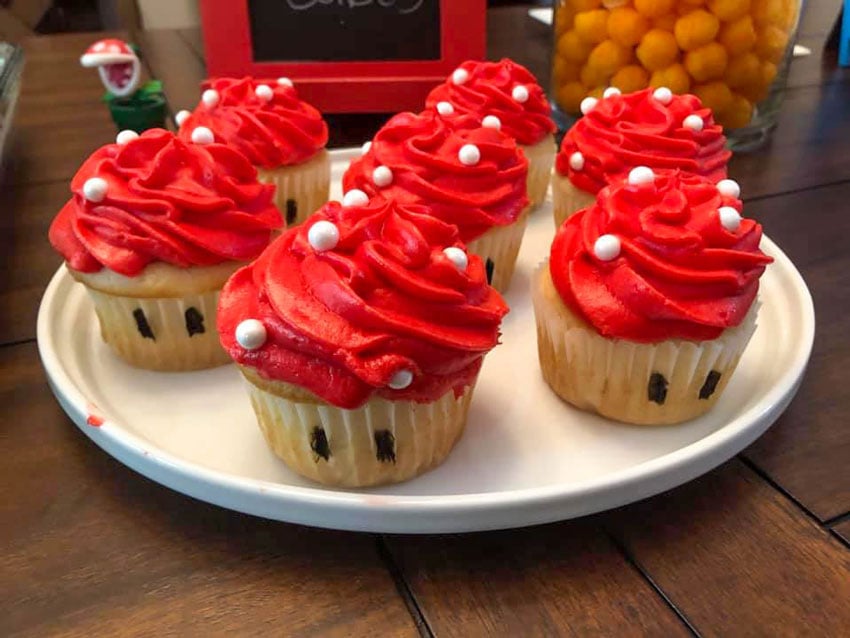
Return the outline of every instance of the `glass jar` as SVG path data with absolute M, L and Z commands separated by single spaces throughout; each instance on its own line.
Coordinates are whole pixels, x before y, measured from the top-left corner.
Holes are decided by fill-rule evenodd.
M 613 85 L 626 93 L 648 87 L 666 86 L 676 93 L 693 93 L 714 111 L 715 119 L 725 127 L 733 150 L 746 150 L 761 145 L 775 125 L 784 90 L 801 8 L 802 0 L 555 0 L 553 22 L 554 38 L 552 62 L 552 98 L 558 123 L 565 129 L 572 118 L 580 115 L 579 105 L 586 96 L 600 97 L 605 88 Z

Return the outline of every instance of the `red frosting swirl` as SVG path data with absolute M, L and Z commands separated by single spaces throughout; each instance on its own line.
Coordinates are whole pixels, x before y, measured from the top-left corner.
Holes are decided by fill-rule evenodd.
M 604 336 L 640 342 L 655 342 L 673 338 L 701 341 L 717 338 L 724 329 L 740 324 L 757 295 L 760 276 L 771 259 L 760 251 L 761 225 L 750 219 L 743 219 L 736 230 L 727 230 L 720 221 L 719 208 L 726 205 L 741 212 L 741 201 L 721 195 L 715 185 L 699 177 L 674 171 L 657 172 L 654 184 L 635 186 L 623 182 L 601 190 L 596 204 L 572 216 L 561 226 L 553 242 L 549 267 L 555 287 L 563 301 Z M 619 255 L 607 262 L 593 252 L 598 238 L 611 233 L 620 241 Z
M 442 250 L 447 247 L 461 247 L 456 228 L 433 217 L 426 209 L 377 198 L 365 206 L 344 207 L 336 202 L 328 203 L 305 223 L 286 232 L 267 249 L 255 263 L 236 272 L 225 286 L 220 299 L 218 324 L 223 346 L 238 363 L 254 368 L 265 378 L 284 381 L 306 388 L 329 403 L 342 408 L 356 408 L 374 395 L 390 399 L 430 402 L 453 389 L 458 396 L 476 378 L 484 354 L 497 345 L 500 321 L 508 310 L 499 294 L 488 285 L 481 259 L 470 253 L 466 269 L 458 268 Z M 267 330 L 266 343 L 256 350 L 245 350 L 235 339 L 236 326 L 248 318 L 260 320 Z M 323 220 L 335 224 L 340 236 L 336 247 L 320 253 L 308 242 L 310 227 Z M 390 389 L 390 380 L 403 369 L 414 375 L 409 387 Z
M 245 261 L 255 258 L 270 241 L 272 231 L 283 225 L 279 210 L 271 203 L 275 187 L 257 183 L 255 168 L 239 153 L 221 144 L 199 145 L 186 143 L 163 129 L 152 129 L 123 145 L 113 144 L 104 146 L 88 158 L 71 181 L 72 196 L 53 221 L 49 233 L 50 242 L 72 269 L 84 272 L 96 272 L 105 267 L 126 276 L 136 276 L 149 263 L 159 261 L 180 267 L 209 266 L 230 260 Z M 92 178 L 100 178 L 106 182 L 105 197 L 99 202 L 88 201 L 84 194 L 84 184 Z
M 343 190 L 360 189 L 371 195 L 381 195 L 405 203 L 427 205 L 438 219 L 458 226 L 462 241 L 469 242 L 495 226 L 509 225 L 517 220 L 529 202 L 526 193 L 527 161 L 512 139 L 496 129 L 484 128 L 471 116 L 441 117 L 431 110 L 419 114 L 401 113 L 393 117 L 376 134 L 368 151 L 360 158 L 353 161 L 343 177 Z M 462 146 L 474 145 L 480 153 L 480 160 L 472 165 L 463 164 L 459 156 Z M 386 186 L 377 186 L 375 180 L 375 169 L 382 166 L 391 170 L 392 182 Z
M 468 74 L 468 79 L 458 84 L 452 76 L 431 91 L 426 102 L 427 108 L 435 108 L 439 102 L 449 102 L 457 112 L 474 115 L 480 120 L 489 115 L 497 116 L 501 123 L 501 130 L 515 139 L 519 144 L 528 145 L 536 144 L 558 129 L 550 117 L 551 109 L 544 92 L 534 76 L 524 67 L 506 58 L 498 62 L 466 61 L 458 68 Z M 516 87 L 524 87 L 518 92 L 519 100 L 513 95 Z
M 295 89 L 287 84 L 280 84 L 275 80 L 257 80 L 247 77 L 241 79 L 221 78 L 206 81 L 202 88 L 217 91 L 219 101 L 208 107 L 202 100 L 191 115 L 181 124 L 179 136 L 190 141 L 192 131 L 199 126 L 208 127 L 214 134 L 215 140 L 232 146 L 241 152 L 256 166 L 271 168 L 302 163 L 324 148 L 328 140 L 328 128 L 319 111 L 299 98 Z M 270 100 L 259 96 L 256 91 L 258 86 L 267 86 L 271 92 Z
M 674 95 L 667 106 L 655 98 L 651 88 L 633 93 L 603 98 L 566 133 L 556 160 L 556 170 L 561 175 L 568 176 L 573 184 L 582 190 L 594 194 L 606 185 L 625 178 L 630 169 L 640 165 L 660 169 L 677 169 L 701 175 L 715 182 L 727 176 L 727 163 L 732 153 L 724 148 L 726 140 L 721 126 L 715 123 L 711 110 L 703 106 L 695 95 Z M 696 131 L 682 125 L 688 115 L 697 115 L 704 121 L 702 130 Z M 583 155 L 584 163 L 579 171 L 570 166 L 570 157 L 577 151 Z

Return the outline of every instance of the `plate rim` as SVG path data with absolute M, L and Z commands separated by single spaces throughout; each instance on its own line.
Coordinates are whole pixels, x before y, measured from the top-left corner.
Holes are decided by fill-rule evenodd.
M 226 508 L 271 519 L 328 528 L 383 533 L 450 533 L 503 529 L 556 521 L 603 511 L 652 496 L 689 481 L 721 464 L 755 440 L 780 416 L 795 395 L 805 373 L 812 350 L 815 332 L 815 314 L 811 293 L 796 266 L 774 242 L 764 235 L 763 248 L 795 283 L 794 290 L 801 299 L 802 322 L 796 339 L 790 341 L 794 361 L 762 399 L 731 421 L 698 440 L 666 454 L 596 478 L 573 482 L 490 492 L 443 495 L 385 495 L 363 490 L 288 485 L 214 470 L 165 452 L 109 419 L 97 428 L 88 424 L 88 402 L 65 369 L 51 336 L 53 308 L 64 288 L 75 284 L 63 263 L 54 274 L 41 300 L 37 322 L 38 350 L 51 390 L 62 408 L 80 430 L 106 452 L 135 471 L 164 486 L 197 499 Z M 339 160 L 352 155 L 357 149 L 346 149 L 334 153 Z

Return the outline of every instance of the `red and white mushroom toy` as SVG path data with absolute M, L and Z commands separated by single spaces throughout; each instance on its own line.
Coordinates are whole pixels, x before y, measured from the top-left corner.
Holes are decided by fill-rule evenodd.
M 103 84 L 109 92 L 118 97 L 125 97 L 131 95 L 137 88 L 140 77 L 140 62 L 134 51 L 126 42 L 116 39 L 105 39 L 93 43 L 82 56 L 80 60 L 82 66 L 88 68 L 97 67 Z

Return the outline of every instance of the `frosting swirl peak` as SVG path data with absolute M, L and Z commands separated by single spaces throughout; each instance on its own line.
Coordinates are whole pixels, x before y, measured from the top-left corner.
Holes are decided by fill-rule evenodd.
M 246 261 L 255 258 L 269 242 L 272 232 L 283 224 L 279 211 L 272 203 L 274 187 L 257 183 L 255 169 L 241 154 L 221 144 L 187 144 L 166 130 L 153 129 L 119 143 L 106 145 L 90 155 L 71 181 L 72 196 L 53 221 L 49 233 L 50 242 L 73 269 L 83 272 L 96 272 L 105 267 L 125 276 L 136 276 L 151 262 L 165 262 L 179 267 L 208 266 L 231 260 Z
M 359 189 L 369 194 L 395 199 L 403 203 L 427 205 L 434 216 L 459 228 L 462 241 L 469 242 L 495 226 L 507 225 L 516 221 L 528 203 L 526 189 L 527 161 L 513 140 L 499 130 L 482 127 L 475 117 L 456 114 L 445 118 L 433 111 L 425 111 L 419 114 L 400 113 L 389 120 L 376 134 L 367 152 L 352 163 L 343 177 L 344 190 Z
M 675 95 L 652 88 L 628 94 L 612 94 L 598 101 L 565 135 L 556 162 L 556 170 L 560 175 L 569 176 L 572 183 L 582 190 L 595 194 L 606 185 L 625 178 L 630 169 L 642 165 L 657 169 L 677 169 L 701 175 L 715 183 L 725 177 L 731 152 L 725 149 L 726 140 L 721 127 L 715 122 L 711 112 L 695 95 Z M 583 157 L 580 169 L 575 161 L 571 166 L 570 159 L 577 151 Z
M 280 83 L 275 80 L 257 80 L 247 77 L 241 79 L 218 78 L 205 81 L 203 98 L 191 115 L 181 124 L 179 136 L 189 141 L 196 127 L 206 127 L 212 131 L 216 141 L 226 143 L 241 152 L 256 166 L 271 168 L 302 163 L 324 148 L 328 140 L 328 128 L 319 111 L 299 98 L 295 89 L 288 83 Z
M 458 112 L 472 114 L 480 120 L 488 116 L 496 116 L 501 123 L 501 130 L 515 139 L 519 144 L 534 145 L 556 131 L 556 127 L 550 115 L 550 107 L 543 90 L 534 76 L 524 67 L 506 58 L 498 62 L 466 61 L 457 68 L 463 72 L 460 77 L 465 78 L 463 82 L 457 82 L 454 74 L 431 91 L 426 102 L 427 108 L 437 108 L 438 103 L 447 102 Z
M 431 402 L 452 389 L 459 395 L 475 379 L 485 353 L 497 345 L 500 321 L 508 310 L 499 294 L 486 283 L 486 273 L 479 257 L 467 253 L 465 261 L 457 251 L 463 251 L 456 228 L 433 217 L 426 208 L 373 197 L 367 204 L 330 202 L 300 226 L 287 231 L 267 249 L 255 263 L 236 272 L 224 288 L 220 300 L 218 324 L 223 346 L 239 364 L 254 368 L 261 376 L 302 386 L 335 406 L 354 409 L 375 395 L 387 398 Z M 261 321 L 268 335 L 262 347 L 250 349 L 240 346 L 235 336 L 237 326 L 248 318 Z
M 755 299 L 761 274 L 772 260 L 758 249 L 763 229 L 753 219 L 740 219 L 741 201 L 720 193 L 716 185 L 702 178 L 677 171 L 659 171 L 649 183 L 633 184 L 621 182 L 601 190 L 596 204 L 573 215 L 559 228 L 552 246 L 549 266 L 554 285 L 564 303 L 590 323 L 603 336 L 641 342 L 654 342 L 675 338 L 699 341 L 717 338 L 724 329 L 739 325 Z

